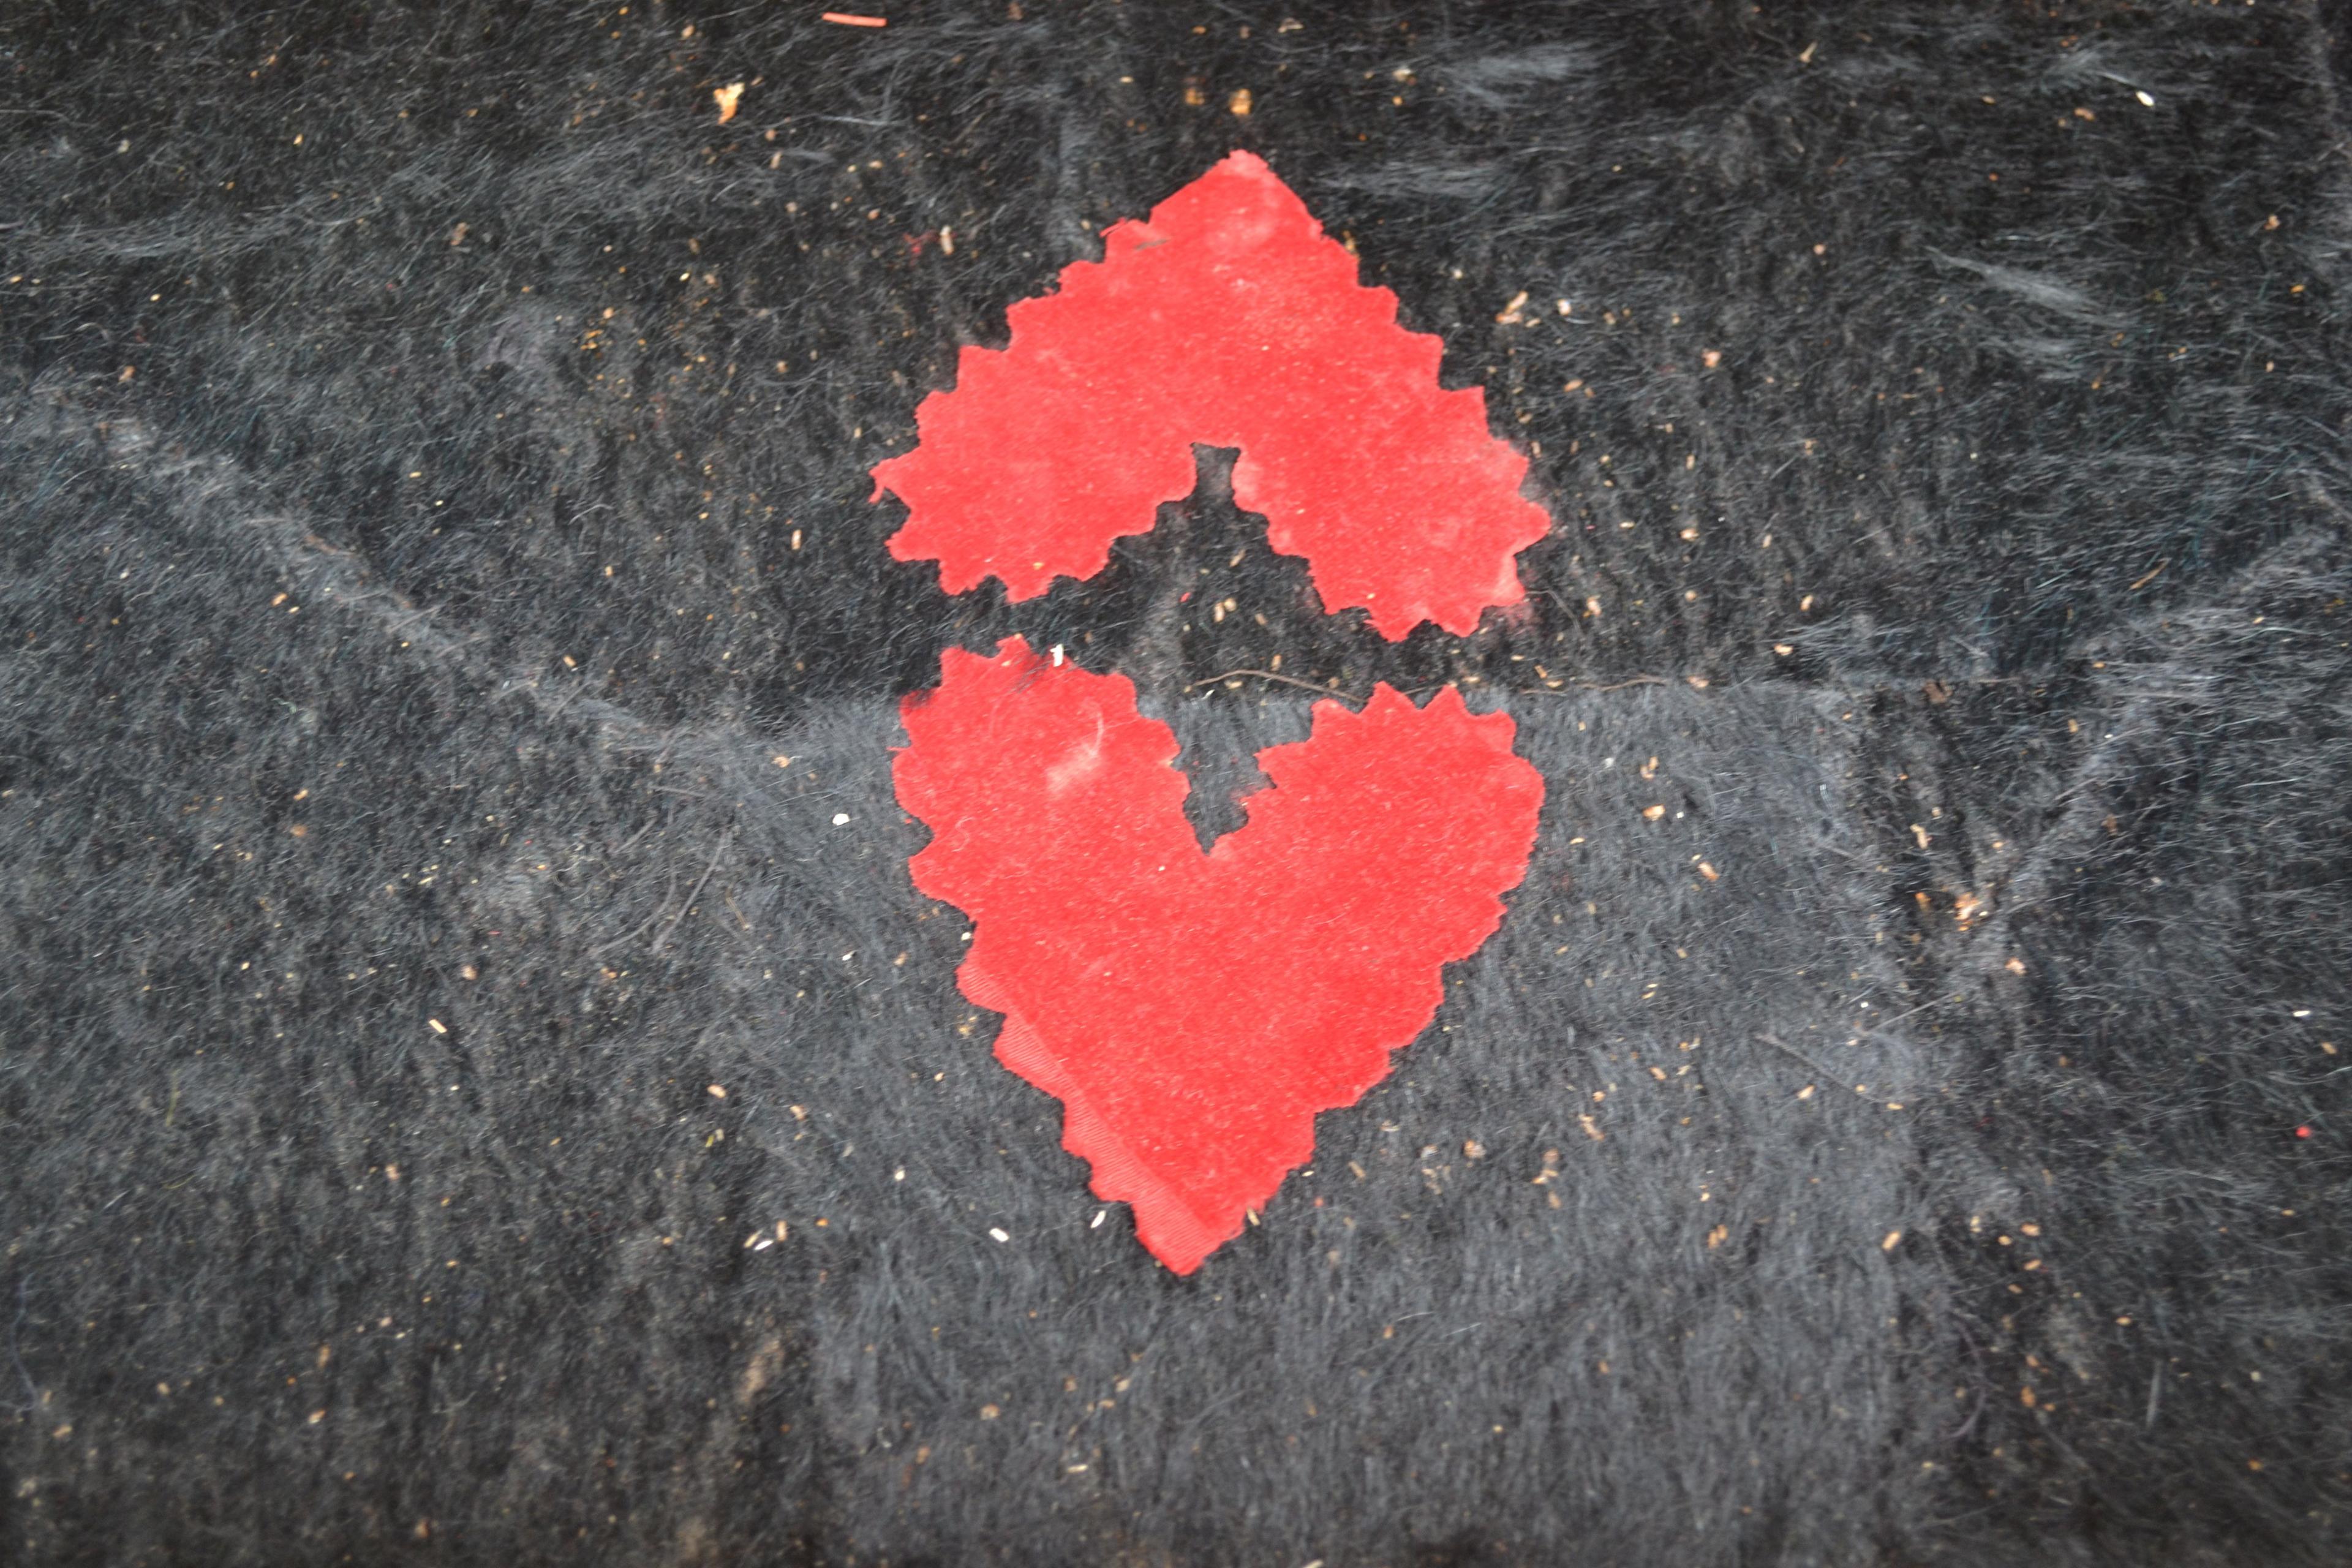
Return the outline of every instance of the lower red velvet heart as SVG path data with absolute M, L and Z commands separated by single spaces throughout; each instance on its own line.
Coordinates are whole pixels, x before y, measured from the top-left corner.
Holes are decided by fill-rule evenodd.
M 958 979 L 967 998 L 1004 1016 L 995 1053 L 1008 1068 L 1065 1104 L 1064 1147 L 1091 1163 L 1095 1193 L 1131 1204 L 1143 1245 L 1177 1273 L 1191 1273 L 1312 1153 L 1316 1113 L 1355 1102 L 1431 1020 L 1442 997 L 1442 965 L 1469 956 L 1496 929 L 1529 859 L 1543 790 L 1539 774 L 1511 750 L 1516 727 L 1507 714 L 1473 715 L 1451 687 L 1422 708 L 1383 685 L 1359 713 L 1330 700 L 1316 705 L 1310 739 L 1259 754 L 1271 787 L 1246 799 L 1247 822 L 1203 854 L 1181 806 L 1188 789 L 1171 730 L 1139 714 L 1130 681 L 1048 662 L 1012 637 L 992 656 L 950 650 L 938 689 L 908 697 L 901 712 L 910 742 L 894 763 L 898 797 L 936 837 L 909 864 L 917 888 L 970 915 L 976 930 Z

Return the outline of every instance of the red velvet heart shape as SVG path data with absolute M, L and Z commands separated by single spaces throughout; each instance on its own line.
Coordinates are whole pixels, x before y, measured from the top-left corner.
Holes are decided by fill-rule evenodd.
M 1265 516 L 1274 550 L 1305 557 L 1326 611 L 1360 605 L 1381 636 L 1399 640 L 1424 619 L 1466 636 L 1486 608 L 1522 602 L 1514 555 L 1549 531 L 1545 510 L 1518 494 L 1528 459 L 1488 432 L 1483 390 L 1440 385 L 1441 340 L 1401 328 L 1393 292 L 1359 285 L 1357 258 L 1325 234 L 1302 202 L 1260 158 L 1236 152 L 1154 208 L 1148 221 L 1121 221 L 1104 233 L 1104 260 L 1066 267 L 1057 292 L 1012 306 L 1008 349 L 963 348 L 953 390 L 931 393 L 918 408 L 919 446 L 874 468 L 877 498 L 887 489 L 908 503 L 908 520 L 888 542 L 898 560 L 938 559 L 942 590 L 956 595 L 997 575 L 1013 602 L 1044 594 L 1058 574 L 1084 579 L 1103 569 L 1115 539 L 1151 529 L 1158 506 L 1192 490 L 1195 443 L 1242 450 L 1232 477 L 1236 505 Z
M 1507 714 L 1473 715 L 1452 687 L 1421 708 L 1383 684 L 1360 713 L 1331 700 L 1316 704 L 1310 739 L 1259 753 L 1270 787 L 1246 799 L 1247 822 L 1203 854 L 1181 806 L 1188 789 L 1171 730 L 1139 714 L 1130 681 L 1041 659 L 1017 637 L 989 656 L 950 649 L 937 689 L 907 698 L 900 713 L 910 740 L 893 764 L 898 800 L 935 835 L 909 866 L 917 888 L 963 910 L 976 927 L 959 984 L 973 1004 L 1003 1014 L 997 1058 L 1065 1105 L 1064 1147 L 1091 1163 L 1095 1193 L 1133 1205 L 1139 1239 L 1173 1271 L 1189 1274 L 1312 1152 L 1316 1113 L 1354 1103 L 1430 1021 L 1443 995 L 1442 964 L 1469 956 L 1496 929 L 1528 861 L 1544 788 L 1537 771 L 1510 750 L 1516 729 Z

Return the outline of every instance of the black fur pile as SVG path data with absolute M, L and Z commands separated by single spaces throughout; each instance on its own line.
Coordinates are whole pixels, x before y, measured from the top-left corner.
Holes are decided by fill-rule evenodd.
M 816 4 L 10 3 L 0 34 L 0 1552 L 19 1563 L 370 1563 L 2283 1564 L 2352 1557 L 2352 1268 L 2345 1209 L 2352 743 L 2344 49 L 2324 13 L 2298 4 L 1321 4 L 891 0 L 884 29 L 823 22 Z M 1128 676 L 1182 738 L 1203 833 L 1234 827 L 1257 750 L 1304 735 L 1310 695 L 1246 668 L 1360 696 L 1377 679 L 1509 708 L 1549 790 L 1534 864 L 1498 936 L 1449 975 L 1445 1009 L 1243 1237 L 1180 1281 L 1087 1195 L 1051 1103 L 991 1060 L 993 1024 L 954 992 L 962 918 L 914 894 L 888 771 L 898 699 L 1013 630 Z M 1392 646 L 1316 602 L 1227 492 L 1228 457 L 1095 580 L 1013 608 L 890 560 L 866 469 L 911 443 L 914 405 L 1060 268 L 1238 145 L 1264 153 L 1528 451 L 1556 531 L 1523 557 L 1528 609 Z

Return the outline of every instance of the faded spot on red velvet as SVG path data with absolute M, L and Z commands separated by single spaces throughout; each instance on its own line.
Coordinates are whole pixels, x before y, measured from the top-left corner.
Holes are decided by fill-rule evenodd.
M 1105 259 L 1066 268 L 1057 292 L 1013 305 L 1007 350 L 963 349 L 953 390 L 932 393 L 918 408 L 918 447 L 875 467 L 876 498 L 887 489 L 908 504 L 908 520 L 888 542 L 898 560 L 939 560 L 943 591 L 961 594 L 995 575 L 1014 602 L 1043 595 L 1057 574 L 1084 579 L 1103 569 L 1115 539 L 1149 531 L 1158 506 L 1193 489 L 1195 443 L 1242 450 L 1233 477 L 1236 504 L 1265 517 L 1273 549 L 1305 558 L 1325 610 L 1362 607 L 1380 634 L 1395 640 L 1426 619 L 1458 636 L 1472 631 L 1484 610 L 1523 599 L 1514 556 L 1549 531 L 1545 510 L 1518 494 L 1527 459 L 1488 431 L 1483 390 L 1439 385 L 1440 340 L 1401 329 L 1391 291 L 1358 285 L 1356 262 L 1260 158 L 1236 152 L 1156 207 L 1147 222 L 1124 221 L 1105 231 Z
M 1090 1163 L 1097 1194 L 1132 1205 L 1140 1240 L 1172 1270 L 1188 1274 L 1312 1154 L 1315 1114 L 1355 1102 L 1430 1021 L 1442 997 L 1442 965 L 1471 955 L 1496 928 L 1528 861 L 1544 789 L 1538 772 L 1511 750 L 1516 727 L 1507 714 L 1473 715 L 1451 687 L 1421 708 L 1384 685 L 1360 713 L 1331 700 L 1316 705 L 1311 738 L 1259 754 L 1271 786 L 1246 800 L 1247 823 L 1203 853 L 1181 807 L 1187 790 L 1170 729 L 1139 714 L 1129 680 L 1045 662 L 1016 637 L 992 656 L 950 650 L 937 689 L 908 698 L 901 713 L 910 742 L 894 763 L 898 797 L 936 837 L 910 863 L 917 888 L 965 911 L 976 927 L 959 984 L 971 1002 L 1005 1016 L 995 1050 L 1003 1063 L 1065 1104 L 1065 1147 Z

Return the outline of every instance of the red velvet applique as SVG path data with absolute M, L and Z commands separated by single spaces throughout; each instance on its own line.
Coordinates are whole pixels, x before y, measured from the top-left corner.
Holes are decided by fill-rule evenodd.
M 943 591 L 960 594 L 996 575 L 1014 602 L 1043 595 L 1058 574 L 1084 580 L 1103 568 L 1115 538 L 1150 531 L 1158 506 L 1194 488 L 1194 443 L 1242 449 L 1233 478 L 1236 504 L 1266 518 L 1272 548 L 1305 558 L 1326 611 L 1361 606 L 1382 637 L 1398 640 L 1424 618 L 1458 636 L 1471 632 L 1484 609 L 1522 601 L 1513 557 L 1549 530 L 1546 511 L 1518 494 L 1527 459 L 1488 432 L 1482 389 L 1440 387 L 1441 340 L 1398 327 L 1393 293 L 1357 284 L 1357 264 L 1260 158 L 1237 151 L 1156 207 L 1148 222 L 1122 221 L 1104 233 L 1105 260 L 1066 267 L 1057 292 L 1013 305 L 1007 350 L 962 349 L 954 390 L 932 393 L 918 408 L 919 446 L 874 468 L 877 487 L 906 501 L 909 519 L 887 543 L 898 560 L 938 559 Z
M 1317 1112 L 1354 1103 L 1430 1021 L 1442 998 L 1442 964 L 1469 956 L 1500 924 L 1503 894 L 1524 878 L 1544 789 L 1538 773 L 1510 750 L 1516 729 L 1507 714 L 1472 715 L 1451 687 L 1421 708 L 1383 684 L 1360 713 L 1318 702 L 1308 741 L 1268 749 L 1256 759 L 1273 786 L 1246 799 L 1247 822 L 1204 854 L 1181 806 L 1188 789 L 1171 730 L 1139 714 L 1129 680 L 1046 662 L 1015 637 L 991 656 L 950 649 L 937 689 L 908 697 L 900 713 L 910 740 L 893 766 L 898 800 L 936 835 L 909 866 L 919 889 L 963 910 L 976 927 L 959 984 L 971 1002 L 1005 1016 L 995 1049 L 1002 1063 L 1065 1104 L 1064 1147 L 1091 1163 L 1095 1193 L 1132 1205 L 1141 1242 L 1173 1271 L 1189 1274 L 1312 1152 Z

